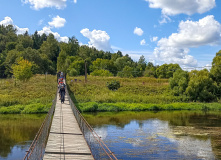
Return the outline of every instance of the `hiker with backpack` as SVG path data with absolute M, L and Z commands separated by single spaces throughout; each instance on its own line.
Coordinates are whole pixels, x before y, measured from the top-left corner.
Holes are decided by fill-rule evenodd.
M 60 95 L 61 103 L 64 103 L 65 97 L 65 93 L 66 93 L 65 89 L 65 85 L 63 84 L 61 84 L 61 87 L 59 91 L 60 94 L 58 95 Z

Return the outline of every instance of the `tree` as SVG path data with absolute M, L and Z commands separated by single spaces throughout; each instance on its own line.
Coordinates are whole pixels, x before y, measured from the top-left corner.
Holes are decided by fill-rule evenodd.
M 148 63 L 145 69 L 144 76 L 147 77 L 158 77 L 156 75 L 156 71 L 157 67 L 154 66 L 152 62 L 148 62 Z
M 33 48 L 36 49 L 40 49 L 41 46 L 43 42 L 41 39 L 41 37 L 36 30 L 35 32 L 32 36 L 33 44 Z
M 14 64 L 12 67 L 12 72 L 15 78 L 19 80 L 26 81 L 32 77 L 32 72 L 31 67 L 32 69 L 32 63 L 28 62 L 30 61 L 24 60 L 22 57 L 18 62 L 18 64 Z
M 87 45 L 82 45 L 79 49 L 78 55 L 83 59 L 85 59 L 89 57 L 90 57 L 91 50 L 90 47 L 86 46 Z
M 8 51 L 12 50 L 16 48 L 17 42 L 7 42 L 6 45 L 6 50 Z
M 59 54 L 59 47 L 58 42 L 55 38 L 53 34 L 49 34 L 48 38 L 47 36 L 47 41 L 44 41 L 43 44 L 42 44 L 40 49 L 42 53 L 47 55 L 49 59 L 56 62 L 57 60 L 57 58 Z
M 175 96 L 179 96 L 183 94 L 186 90 L 186 89 L 188 86 L 189 79 L 189 75 L 187 71 L 179 70 L 177 70 L 169 80 L 170 88 L 171 88 L 173 93 Z
M 27 48 L 22 52 L 20 54 L 21 58 L 22 56 L 24 60 L 25 59 L 31 62 L 35 62 L 36 64 L 40 66 L 42 61 L 40 55 L 39 51 L 35 49 L 33 49 L 29 47 Z
M 6 46 L 6 43 L 9 42 L 16 42 L 17 40 L 16 30 L 17 31 L 13 26 L 14 25 L 10 25 L 4 26 L 5 25 L 0 25 L 0 53 L 4 52 L 2 51 L 5 50 Z
M 18 35 L 18 44 L 20 44 L 25 48 L 31 47 L 32 49 L 33 45 L 33 40 L 32 39 L 29 35 L 25 34 L 23 35 Z
M 77 71 L 77 75 L 84 75 L 85 73 L 85 61 L 81 59 L 77 60 L 75 60 L 75 61 L 71 63 L 68 69 L 68 72 L 71 71 L 72 67 L 73 68 Z
M 101 69 L 97 70 L 94 70 L 90 75 L 94 76 L 98 76 L 109 77 L 113 76 L 113 74 L 107 70 Z
M 65 51 L 68 57 L 69 56 L 76 56 L 78 54 L 79 46 L 78 41 L 74 36 L 70 38 L 69 39 L 68 43 L 61 42 L 60 45 L 61 50 Z
M 190 80 L 188 84 L 188 86 L 186 90 L 186 94 L 191 98 L 189 99 L 196 101 L 198 100 L 202 102 L 209 102 L 213 101 L 217 99 L 217 95 L 218 89 L 217 83 L 212 80 L 209 75 L 209 71 L 205 69 L 204 70 L 198 71 L 195 70 L 190 72 L 189 74 Z
M 142 55 L 139 60 L 138 62 L 138 66 L 139 66 L 143 69 L 141 70 L 145 70 L 146 66 L 146 61 L 144 56 Z
M 48 59 L 52 62 L 50 66 L 49 67 L 48 73 L 52 74 L 56 73 L 57 65 L 57 58 L 59 54 L 59 47 L 58 43 L 59 44 L 57 40 L 55 39 L 53 34 L 49 34 L 49 36 L 48 36 L 46 41 L 44 41 L 40 48 L 41 54 L 47 55 Z
M 20 52 L 19 56 L 22 57 L 24 58 L 22 59 L 25 59 L 32 63 L 32 70 L 34 74 L 38 73 L 39 74 L 43 73 L 41 68 L 42 64 L 42 59 L 38 50 L 30 48 L 30 47 L 27 48 L 23 50 L 25 51 Z
M 122 52 L 118 50 L 118 52 L 111 55 L 111 59 L 114 61 L 116 61 L 117 58 L 123 57 L 123 56 Z
M 129 66 L 132 67 L 133 63 L 132 65 L 133 61 L 129 56 L 125 56 L 117 58 L 115 62 L 115 66 L 116 66 L 118 71 L 122 71 L 125 66 Z
M 45 54 L 41 54 L 40 57 L 41 55 L 41 59 L 42 61 L 40 67 L 40 71 L 41 69 L 42 73 L 46 73 L 46 72 L 50 73 L 54 73 L 55 71 L 53 67 L 52 66 L 53 64 L 51 60 L 49 60 L 47 55 Z
M 77 69 L 71 68 L 68 73 L 69 76 L 77 76 L 78 74 L 76 70 Z
M 212 67 L 210 71 L 212 77 L 220 86 L 221 80 L 221 50 L 218 52 L 217 52 L 215 57 L 213 58 Z
M 67 56 L 66 52 L 62 50 L 59 54 L 59 56 L 57 62 L 57 71 L 61 71 L 66 73 L 67 69 L 65 63 Z
M 105 59 L 106 59 L 110 60 L 112 55 L 113 54 L 109 52 L 105 52 L 102 58 Z
M 116 67 L 114 65 L 113 61 L 106 59 L 97 58 L 96 61 L 93 61 L 91 67 L 90 65 L 90 69 L 91 71 L 100 70 L 108 70 L 113 73 L 117 73 L 114 71 L 116 71 Z
M 181 67 L 177 64 L 164 64 L 162 65 L 158 68 L 156 70 L 156 74 L 158 78 L 168 78 L 173 77 L 173 73 L 177 70 L 181 70 Z
M 130 78 L 134 77 L 133 74 L 133 68 L 128 66 L 125 66 L 123 70 L 119 72 L 118 72 L 117 76 L 121 77 Z
M 6 69 L 4 65 L 4 64 L 6 57 L 6 53 L 4 52 L 0 54 L 0 78 L 6 77 L 5 73 L 5 69 Z
M 20 53 L 19 52 L 15 50 L 12 50 L 8 52 L 7 55 L 6 59 L 5 59 L 4 63 L 3 63 L 6 69 L 4 73 L 8 76 L 10 76 L 12 73 L 12 68 L 11 68 L 14 63 L 15 63 L 17 58 L 18 58 Z

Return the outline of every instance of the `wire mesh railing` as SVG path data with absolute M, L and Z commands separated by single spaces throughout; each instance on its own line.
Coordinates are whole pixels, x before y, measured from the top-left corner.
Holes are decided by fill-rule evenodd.
M 47 142 L 47 141 L 49 134 L 52 121 L 53 115 L 54 112 L 57 99 L 57 92 L 55 98 L 53 101 L 53 103 L 41 126 L 34 139 L 31 145 L 24 158 L 24 160 L 39 160 L 43 159 Z
M 103 141 L 99 136 L 88 123 L 85 119 L 81 114 L 77 108 L 74 104 L 68 92 L 67 87 L 66 89 L 67 93 L 69 98 L 69 100 L 73 113 L 74 114 L 77 121 L 81 130 L 88 145 L 94 158 L 94 159 L 99 160 L 106 160 L 108 159 L 113 160 L 117 160 L 117 159 L 113 152 L 107 147 Z

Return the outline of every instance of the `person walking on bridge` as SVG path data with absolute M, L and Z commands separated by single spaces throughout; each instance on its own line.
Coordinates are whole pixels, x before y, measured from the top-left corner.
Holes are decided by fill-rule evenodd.
M 65 97 L 65 93 L 66 93 L 65 89 L 65 85 L 63 84 L 62 83 L 60 90 L 59 89 L 60 95 L 61 103 L 64 103 Z

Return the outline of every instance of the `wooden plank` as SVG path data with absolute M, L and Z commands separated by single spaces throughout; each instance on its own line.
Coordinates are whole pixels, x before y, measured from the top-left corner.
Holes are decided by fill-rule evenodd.
M 94 160 L 94 159 L 88 146 L 79 127 L 79 126 L 73 113 L 70 105 L 67 96 L 65 96 L 65 102 L 61 104 L 61 100 L 60 102 L 59 97 L 58 95 L 56 105 L 49 136 L 43 160 L 55 160 L 57 159 L 62 160 L 66 159 L 77 160 Z

